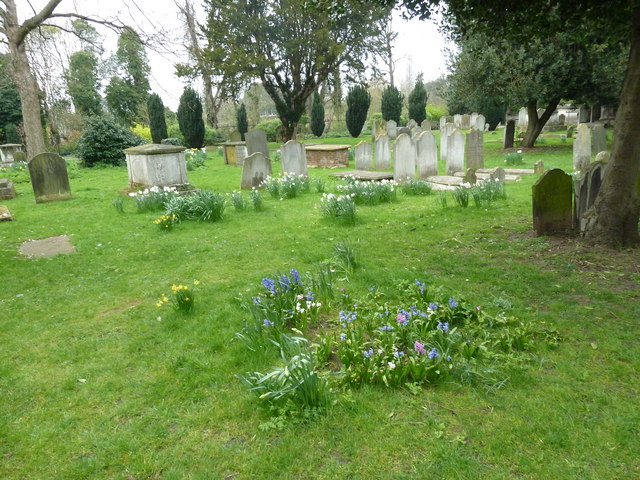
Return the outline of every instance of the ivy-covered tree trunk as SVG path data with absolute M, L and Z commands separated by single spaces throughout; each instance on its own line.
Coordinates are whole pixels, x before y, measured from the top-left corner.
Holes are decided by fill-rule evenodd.
M 537 110 L 537 100 L 528 101 L 527 105 L 528 119 L 527 130 L 521 146 L 528 148 L 534 147 L 536 141 L 550 117 L 556 109 L 560 100 L 559 98 L 554 98 L 548 104 L 542 116 L 538 117 Z
M 640 143 L 638 139 L 640 124 L 640 6 L 635 6 L 633 18 L 632 43 L 627 70 L 615 122 L 611 159 L 599 194 L 594 205 L 586 214 L 585 238 L 590 242 L 612 246 L 635 246 L 640 244 L 638 225 L 640 217 Z

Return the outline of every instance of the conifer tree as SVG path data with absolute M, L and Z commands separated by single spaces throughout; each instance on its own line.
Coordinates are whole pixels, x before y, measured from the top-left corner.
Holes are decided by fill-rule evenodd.
M 356 86 L 349 90 L 346 101 L 347 101 L 346 124 L 350 134 L 355 138 L 359 136 L 366 120 L 371 98 L 367 90 L 361 86 Z
M 151 135 L 153 142 L 157 144 L 161 143 L 161 140 L 167 138 L 168 136 L 166 121 L 164 111 L 164 106 L 162 100 L 159 95 L 152 93 L 147 100 L 147 105 Z
M 177 113 L 179 128 L 185 139 L 186 146 L 190 148 L 202 148 L 204 136 L 205 131 L 204 127 L 203 112 L 202 104 L 199 96 L 191 87 L 186 87 L 181 97 Z
M 426 107 L 428 95 L 423 82 L 423 78 L 422 74 L 419 74 L 416 80 L 415 86 L 409 95 L 408 100 L 409 118 L 414 120 L 419 126 L 426 118 Z
M 248 130 L 248 123 L 246 109 L 244 103 L 242 103 L 236 113 L 237 125 L 238 132 L 240 133 L 243 141 L 245 140 L 245 135 Z
M 314 94 L 312 107 L 311 112 L 311 128 L 312 132 L 315 136 L 320 137 L 324 131 L 325 125 L 325 113 L 323 104 L 320 96 L 316 91 Z
M 381 102 L 381 110 L 384 120 L 387 121 L 394 120 L 398 125 L 399 123 L 402 109 L 402 105 L 404 97 L 395 86 L 388 86 L 383 92 Z

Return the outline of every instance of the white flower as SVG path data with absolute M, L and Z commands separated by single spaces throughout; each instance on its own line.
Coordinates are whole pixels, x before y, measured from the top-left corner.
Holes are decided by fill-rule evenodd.
M 396 367 L 395 363 L 391 362 L 388 362 L 388 365 L 390 369 L 394 369 Z

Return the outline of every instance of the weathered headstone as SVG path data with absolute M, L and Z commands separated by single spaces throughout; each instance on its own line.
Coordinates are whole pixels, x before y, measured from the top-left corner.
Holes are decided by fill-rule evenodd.
M 412 134 L 411 130 L 407 127 L 399 127 L 397 130 L 397 135 L 399 136 L 403 134 L 405 134 L 409 136 L 410 138 L 412 135 Z
M 0 205 L 0 222 L 5 221 L 12 221 L 13 219 L 11 213 L 7 207 L 3 205 Z
M 476 178 L 475 170 L 471 168 L 468 168 L 465 172 L 465 174 L 463 178 L 463 183 L 471 185 L 475 185 L 477 182 L 477 176 Z
M 14 163 L 26 163 L 27 161 L 27 157 L 25 152 L 21 151 L 16 151 L 13 153 L 13 157 Z
M 607 150 L 607 136 L 605 128 L 602 124 L 595 124 L 592 129 L 592 135 L 591 142 L 592 140 L 591 152 L 593 155 L 597 155 L 600 152 Z
M 416 160 L 419 178 L 424 179 L 430 176 L 434 176 L 438 174 L 436 137 L 431 132 L 427 131 L 423 131 L 416 139 Z
M 390 160 L 391 156 L 390 145 L 390 141 L 389 136 L 385 134 L 377 138 L 375 146 L 375 156 L 374 160 L 375 166 L 374 165 L 375 170 L 387 170 L 391 168 L 391 164 Z
M 127 165 L 129 182 L 130 186 L 175 186 L 188 184 L 184 147 L 180 146 L 157 144 L 146 144 L 124 150 Z
M 473 112 L 470 116 L 470 124 L 473 129 L 473 126 L 477 124 L 477 120 L 478 114 L 477 112 Z
M 496 167 L 490 174 L 490 180 L 504 182 L 506 178 L 506 173 L 503 167 Z
M 475 170 L 484 168 L 484 154 L 483 135 L 483 131 L 473 128 L 466 136 L 466 151 L 467 167 Z
M 397 138 L 398 134 L 397 127 L 397 123 L 393 120 L 389 120 L 386 124 L 387 135 L 388 135 L 390 139 L 394 139 Z
M 591 162 L 591 131 L 586 123 L 582 123 L 578 126 L 576 138 L 573 143 L 573 163 L 574 171 L 582 171 Z
M 10 165 L 17 161 L 14 157 L 15 153 L 21 151 L 22 145 L 20 144 L 2 144 L 0 147 L 0 164 Z
M 267 139 L 265 131 L 258 129 L 254 129 L 249 131 L 245 134 L 247 153 L 247 155 L 251 155 L 254 153 L 259 152 L 263 153 L 266 158 L 269 158 L 269 154 L 268 145 Z
M 281 155 L 282 169 L 283 173 L 290 173 L 292 174 L 308 176 L 308 168 L 305 148 L 303 144 L 295 140 L 290 140 L 281 147 Z
M 485 126 L 486 122 L 485 116 L 481 114 L 479 114 L 476 119 L 476 123 L 471 125 L 471 128 L 474 128 L 480 131 L 481 131 L 485 130 Z
M 572 227 L 572 177 L 559 169 L 552 169 L 545 172 L 532 187 L 533 221 L 534 229 L 537 235 L 545 235 L 570 231 Z
M 440 146 L 440 161 L 446 162 L 448 154 L 447 147 L 448 149 L 447 139 L 449 135 L 453 132 L 455 128 L 454 124 L 450 123 L 446 123 L 443 129 L 441 129 Z
M 425 131 L 431 131 L 431 124 L 429 120 L 427 119 L 426 119 L 422 121 L 421 126 L 424 132 Z
M 444 128 L 447 122 L 447 117 L 445 116 L 441 116 L 439 120 L 439 129 L 441 132 Z
M 595 162 L 588 165 L 581 173 L 578 179 L 576 179 L 574 187 L 574 227 L 583 233 L 586 223 L 584 215 L 590 207 L 594 204 L 602 183 L 605 174 L 604 165 L 598 162 Z
M 241 183 L 241 189 L 251 189 L 260 187 L 264 180 L 270 174 L 271 170 L 270 160 L 264 156 L 262 152 L 257 152 L 245 158 L 243 165 Z
M 372 142 L 375 142 L 377 138 L 381 135 L 386 133 L 386 123 L 383 118 L 379 118 L 375 120 L 374 120 L 372 124 Z
M 473 127 L 470 120 L 471 116 L 467 114 L 463 114 L 461 118 L 461 129 L 466 130 L 467 130 Z
M 31 181 L 35 196 L 36 203 L 59 201 L 71 199 L 71 195 L 69 181 L 66 164 L 63 158 L 53 153 L 41 153 L 32 158 L 28 165 Z
M 0 178 L 0 200 L 7 200 L 15 198 L 15 189 L 13 183 L 6 178 Z
M 241 142 L 242 140 L 242 135 L 239 131 L 235 130 L 237 131 L 232 131 L 229 137 L 228 141 L 231 142 Z
M 461 129 L 462 121 L 462 115 L 458 114 L 457 114 L 453 116 L 453 122 L 456 129 Z
M 410 119 L 406 125 L 410 130 L 417 126 L 417 122 L 413 119 Z
M 534 167 L 534 173 L 540 175 L 544 173 L 544 164 L 543 160 L 539 160 L 535 162 Z
M 521 107 L 518 113 L 518 128 L 523 129 L 527 127 L 528 121 L 528 115 L 527 108 L 525 107 Z
M 573 134 L 575 130 L 575 126 L 573 125 L 571 125 L 567 127 L 566 136 L 567 139 L 573 138 Z
M 398 182 L 403 182 L 409 179 L 415 179 L 415 174 L 416 163 L 415 154 L 415 148 L 410 137 L 405 134 L 400 134 L 396 140 L 394 147 L 394 180 Z
M 515 120 L 508 120 L 505 127 L 504 134 L 503 148 L 507 149 L 508 148 L 513 148 L 514 143 L 515 129 Z
M 585 123 L 589 122 L 589 110 L 583 105 L 581 105 L 579 109 L 578 116 L 578 123 Z
M 599 162 L 604 165 L 607 165 L 610 161 L 610 153 L 607 151 L 600 151 L 600 152 L 596 154 L 595 161 L 595 162 Z
M 566 116 L 564 114 L 560 114 L 558 117 L 558 124 L 560 125 L 564 125 L 566 120 Z
M 463 171 L 464 167 L 464 163 L 465 137 L 461 130 L 454 129 L 452 133 L 447 136 L 447 148 L 446 169 L 447 175 L 454 175 L 454 172 Z
M 358 144 L 354 147 L 355 165 L 356 170 L 372 170 L 373 149 L 371 144 L 363 141 Z

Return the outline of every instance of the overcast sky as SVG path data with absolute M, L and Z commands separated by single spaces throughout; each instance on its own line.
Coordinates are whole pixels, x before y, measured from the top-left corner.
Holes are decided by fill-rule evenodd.
M 163 31 L 162 37 L 167 47 L 164 51 L 148 51 L 152 71 L 150 81 L 152 89 L 162 97 L 165 104 L 175 110 L 184 85 L 174 74 L 174 64 L 184 59 L 184 52 L 180 45 L 182 28 L 174 0 L 139 0 L 135 2 L 124 0 L 63 0 L 55 11 L 61 13 L 73 11 L 87 15 L 93 15 L 105 18 L 119 18 L 126 23 L 133 24 L 147 34 L 153 34 L 159 30 Z M 434 23 L 416 20 L 405 21 L 398 14 L 394 14 L 393 27 L 398 33 L 393 55 L 398 59 L 396 65 L 396 82 L 400 84 L 410 70 L 413 76 L 420 72 L 424 73 L 424 81 L 432 80 L 447 72 L 444 51 L 446 44 Z M 107 50 L 115 50 L 116 34 L 101 28 Z M 27 2 L 18 1 L 19 15 L 23 18 L 33 13 Z M 34 9 L 39 10 L 47 0 L 31 0 Z M 195 5 L 201 5 L 200 0 L 195 0 Z

